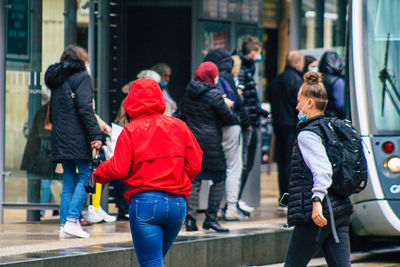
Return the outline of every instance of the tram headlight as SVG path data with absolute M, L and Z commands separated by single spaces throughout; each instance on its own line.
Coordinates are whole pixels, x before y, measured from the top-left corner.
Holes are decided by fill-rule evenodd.
M 386 159 L 384 163 L 384 167 L 391 171 L 391 172 L 395 173 L 399 173 L 400 171 L 400 157 L 396 156 L 394 156 Z

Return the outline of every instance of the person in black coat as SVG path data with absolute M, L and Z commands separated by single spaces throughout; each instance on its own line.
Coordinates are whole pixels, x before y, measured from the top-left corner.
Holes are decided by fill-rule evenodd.
M 60 235 L 68 234 L 84 238 L 89 237 L 88 233 L 83 231 L 79 223 L 79 219 L 86 196 L 84 185 L 90 175 L 91 149 L 98 149 L 102 146 L 100 129 L 96 119 L 93 107 L 93 89 L 91 83 L 91 78 L 86 69 L 85 64 L 88 58 L 86 51 L 80 47 L 70 45 L 64 51 L 59 62 L 49 66 L 45 74 L 45 80 L 47 87 L 51 89 L 50 110 L 50 120 L 52 124 L 51 143 L 51 156 L 53 161 L 61 162 L 64 170 L 64 182 L 61 196 L 60 211 L 60 216 L 61 224 Z
M 226 232 L 230 230 L 221 227 L 217 221 L 217 213 L 225 190 L 226 168 L 226 161 L 221 143 L 222 139 L 222 125 L 228 125 L 234 122 L 236 119 L 233 115 L 216 85 L 218 77 L 218 68 L 213 62 L 204 62 L 199 67 L 195 73 L 194 80 L 190 81 L 187 87 L 179 108 L 180 116 L 186 123 L 193 133 L 203 151 L 203 157 L 201 173 L 192 180 L 192 191 L 188 198 L 186 226 L 187 231 L 197 231 L 196 220 L 196 215 L 199 204 L 199 193 L 202 180 L 212 180 L 213 184 L 210 188 L 206 218 L 203 224 L 203 229 L 212 229 L 218 232 Z
M 55 172 L 56 164 L 51 160 L 50 153 L 51 153 L 50 138 L 51 132 L 45 128 L 45 123 L 48 106 L 48 102 L 35 113 L 34 119 L 27 138 L 27 142 L 24 151 L 21 164 L 21 170 L 25 170 L 27 172 L 28 186 L 28 202 L 32 203 L 39 202 L 39 198 L 41 203 L 49 203 L 52 195 L 50 187 L 52 179 L 55 178 Z M 27 210 L 27 220 L 40 221 L 40 215 L 44 215 L 45 210 L 37 211 L 39 210 Z
M 232 110 L 237 120 L 233 123 L 229 125 L 224 125 L 223 132 L 222 146 L 224 151 L 227 163 L 226 177 L 226 209 L 224 209 L 224 219 L 229 221 L 238 220 L 243 220 L 246 218 L 237 207 L 238 203 L 242 171 L 243 167 L 242 156 L 242 135 L 241 124 L 244 129 L 246 129 L 250 126 L 246 110 L 243 105 L 243 101 L 238 93 L 235 82 L 232 75 L 233 60 L 229 52 L 221 48 L 210 50 L 203 60 L 206 61 L 211 61 L 217 65 L 219 72 L 219 79 L 218 86 L 222 94 L 226 95 L 227 98 L 234 102 Z
M 333 51 L 326 51 L 322 56 L 320 60 L 319 66 L 319 70 L 322 74 L 323 79 L 323 83 L 327 91 L 328 95 L 328 105 L 325 112 L 326 116 L 343 118 L 344 114 L 344 96 L 345 84 L 343 76 L 344 65 L 344 61 L 342 56 Z
M 262 61 L 262 44 L 256 37 L 248 36 L 244 38 L 242 45 L 242 50 L 238 52 L 241 60 L 241 66 L 238 77 L 239 83 L 239 87 L 243 92 L 244 106 L 248 114 L 250 125 L 249 129 L 244 128 L 243 141 L 243 170 L 241 180 L 241 185 L 239 195 L 239 206 L 244 213 L 248 214 L 253 208 L 246 205 L 241 199 L 244 188 L 251 170 L 252 170 L 258 142 L 258 129 L 260 125 L 260 116 L 268 116 L 268 112 L 261 108 L 261 104 L 254 79 L 254 76 L 256 69 L 255 63 Z
M 280 74 L 269 84 L 267 92 L 269 101 L 271 105 L 272 118 L 273 122 L 274 133 L 276 137 L 275 150 L 275 156 L 278 166 L 278 178 L 279 182 L 280 196 L 288 192 L 288 183 L 290 175 L 292 150 L 296 134 L 296 126 L 298 122 L 296 109 L 297 101 L 297 95 L 303 82 L 301 74 L 304 66 L 304 56 L 298 51 L 292 51 L 288 54 L 286 67 L 284 71 Z

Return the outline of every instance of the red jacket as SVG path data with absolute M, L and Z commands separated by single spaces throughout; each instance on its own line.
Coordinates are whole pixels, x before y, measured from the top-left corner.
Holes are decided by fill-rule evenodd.
M 95 182 L 104 184 L 113 179 L 122 179 L 129 187 L 124 197 L 129 201 L 133 195 L 143 191 L 153 190 L 166 192 L 187 197 L 191 190 L 191 180 L 201 171 L 202 151 L 193 134 L 183 121 L 163 114 L 166 105 L 160 86 L 152 79 L 139 79 L 132 83 L 130 91 L 123 105 L 125 110 L 132 120 L 122 131 L 117 141 L 113 157 L 101 164 L 93 174 Z

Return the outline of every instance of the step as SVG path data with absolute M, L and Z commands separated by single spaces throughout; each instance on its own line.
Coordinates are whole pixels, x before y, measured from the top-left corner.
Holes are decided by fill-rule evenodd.
M 285 255 L 290 236 L 291 230 L 278 225 L 273 225 L 265 227 L 233 230 L 227 234 L 220 234 L 212 232 L 193 232 L 195 233 L 184 232 L 180 235 L 169 251 L 164 261 L 166 267 L 175 267 L 179 266 L 192 267 L 225 267 L 240 266 L 263 265 L 281 262 L 284 260 Z M 82 247 L 53 250 L 0 257 L 0 266 L 7 266 L 30 267 L 65 266 L 84 267 L 91 266 L 95 267 L 110 266 L 115 267 L 138 266 L 134 249 L 131 242 L 112 243 Z

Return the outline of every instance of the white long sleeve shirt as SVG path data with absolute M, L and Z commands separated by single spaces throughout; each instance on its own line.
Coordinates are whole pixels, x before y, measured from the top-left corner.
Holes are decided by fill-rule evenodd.
M 324 146 L 320 137 L 315 133 L 311 131 L 305 130 L 299 133 L 297 139 L 299 148 L 303 158 L 306 164 L 312 172 L 313 178 L 312 198 L 316 196 L 323 200 L 326 194 L 328 189 L 332 183 L 332 166 L 329 160 Z

